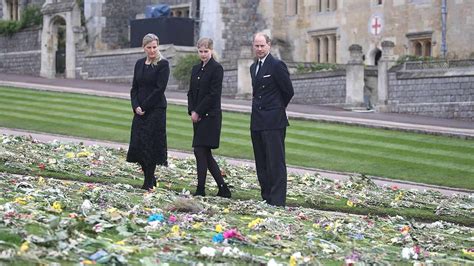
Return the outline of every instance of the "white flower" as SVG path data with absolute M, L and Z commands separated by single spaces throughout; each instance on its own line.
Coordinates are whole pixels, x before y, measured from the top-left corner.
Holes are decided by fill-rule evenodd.
M 284 264 L 277 263 L 273 258 L 269 260 L 267 264 L 267 266 L 281 266 Z
M 202 247 L 200 250 L 200 254 L 206 256 L 210 257 L 214 257 L 216 253 L 216 249 L 215 249 L 211 247 Z
M 406 247 L 402 249 L 401 255 L 403 259 L 410 259 L 411 257 L 414 253 L 412 248 L 410 248 Z
M 292 254 L 292 258 L 293 257 L 296 259 L 300 259 L 302 256 L 301 252 L 296 252 Z
M 92 208 L 92 204 L 90 200 L 86 199 L 85 199 L 82 204 L 81 207 L 82 212 L 86 217 L 86 213 L 88 213 Z

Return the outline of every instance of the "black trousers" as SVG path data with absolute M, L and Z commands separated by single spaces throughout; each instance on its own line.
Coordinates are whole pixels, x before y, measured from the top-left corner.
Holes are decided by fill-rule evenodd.
M 216 182 L 219 187 L 224 184 L 224 180 L 219 167 L 212 155 L 211 149 L 208 147 L 196 146 L 198 147 L 194 147 L 194 152 L 196 159 L 197 168 L 198 182 L 198 187 L 204 188 L 206 183 L 207 169 L 214 178 Z
M 286 202 L 287 182 L 287 172 L 285 158 L 285 144 L 286 128 L 281 129 L 257 131 L 251 131 L 251 135 L 258 179 L 261 189 L 261 196 L 268 204 L 278 206 L 285 206 Z

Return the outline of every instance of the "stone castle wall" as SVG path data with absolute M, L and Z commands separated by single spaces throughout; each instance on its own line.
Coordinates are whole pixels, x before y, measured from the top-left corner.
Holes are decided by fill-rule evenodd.
M 469 69 L 431 70 L 407 71 L 397 71 L 389 73 L 388 108 L 388 112 L 403 113 L 443 118 L 470 120 L 474 121 L 474 68 Z
M 38 76 L 41 68 L 41 30 L 37 28 L 30 28 L 32 29 L 27 29 L 10 36 L 6 36 L 0 35 L 0 72 L 6 73 L 10 73 L 32 75 Z
M 241 47 L 251 47 L 252 37 L 255 32 L 265 29 L 265 24 L 261 16 L 257 11 L 259 1 L 254 0 L 232 1 L 221 0 L 220 4 L 222 16 L 222 22 L 224 25 L 222 32 L 222 37 L 224 45 L 222 57 L 227 59 L 236 64 L 238 58 L 239 58 Z
M 329 71 L 309 73 L 309 74 L 292 75 L 292 80 L 295 93 L 291 103 L 293 103 L 327 105 L 342 105 L 345 103 L 346 91 L 346 75 L 345 70 L 337 70 L 335 71 Z

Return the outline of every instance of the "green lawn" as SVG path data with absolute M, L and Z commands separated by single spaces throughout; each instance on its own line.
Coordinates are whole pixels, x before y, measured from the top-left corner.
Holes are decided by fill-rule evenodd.
M 474 141 L 445 137 L 326 123 L 290 120 L 291 125 L 288 129 L 286 143 L 287 163 L 291 165 L 357 173 L 455 187 L 474 189 Z M 129 100 L 73 94 L 0 87 L 0 126 L 24 129 L 100 139 L 127 143 L 129 139 L 130 127 L 132 115 Z M 223 125 L 220 148 L 215 153 L 226 156 L 253 159 L 249 130 L 249 114 L 225 112 L 223 116 Z M 184 106 L 169 105 L 167 119 L 168 144 L 169 148 L 189 151 L 191 147 L 192 131 L 191 123 Z

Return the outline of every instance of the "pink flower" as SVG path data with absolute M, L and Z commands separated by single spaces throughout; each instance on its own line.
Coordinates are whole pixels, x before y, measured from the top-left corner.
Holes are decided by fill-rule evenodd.
M 223 234 L 223 235 L 225 239 L 237 237 L 239 234 L 236 229 L 232 229 L 225 231 Z
M 169 220 L 168 221 L 173 223 L 177 221 L 177 217 L 173 215 L 170 215 Z

